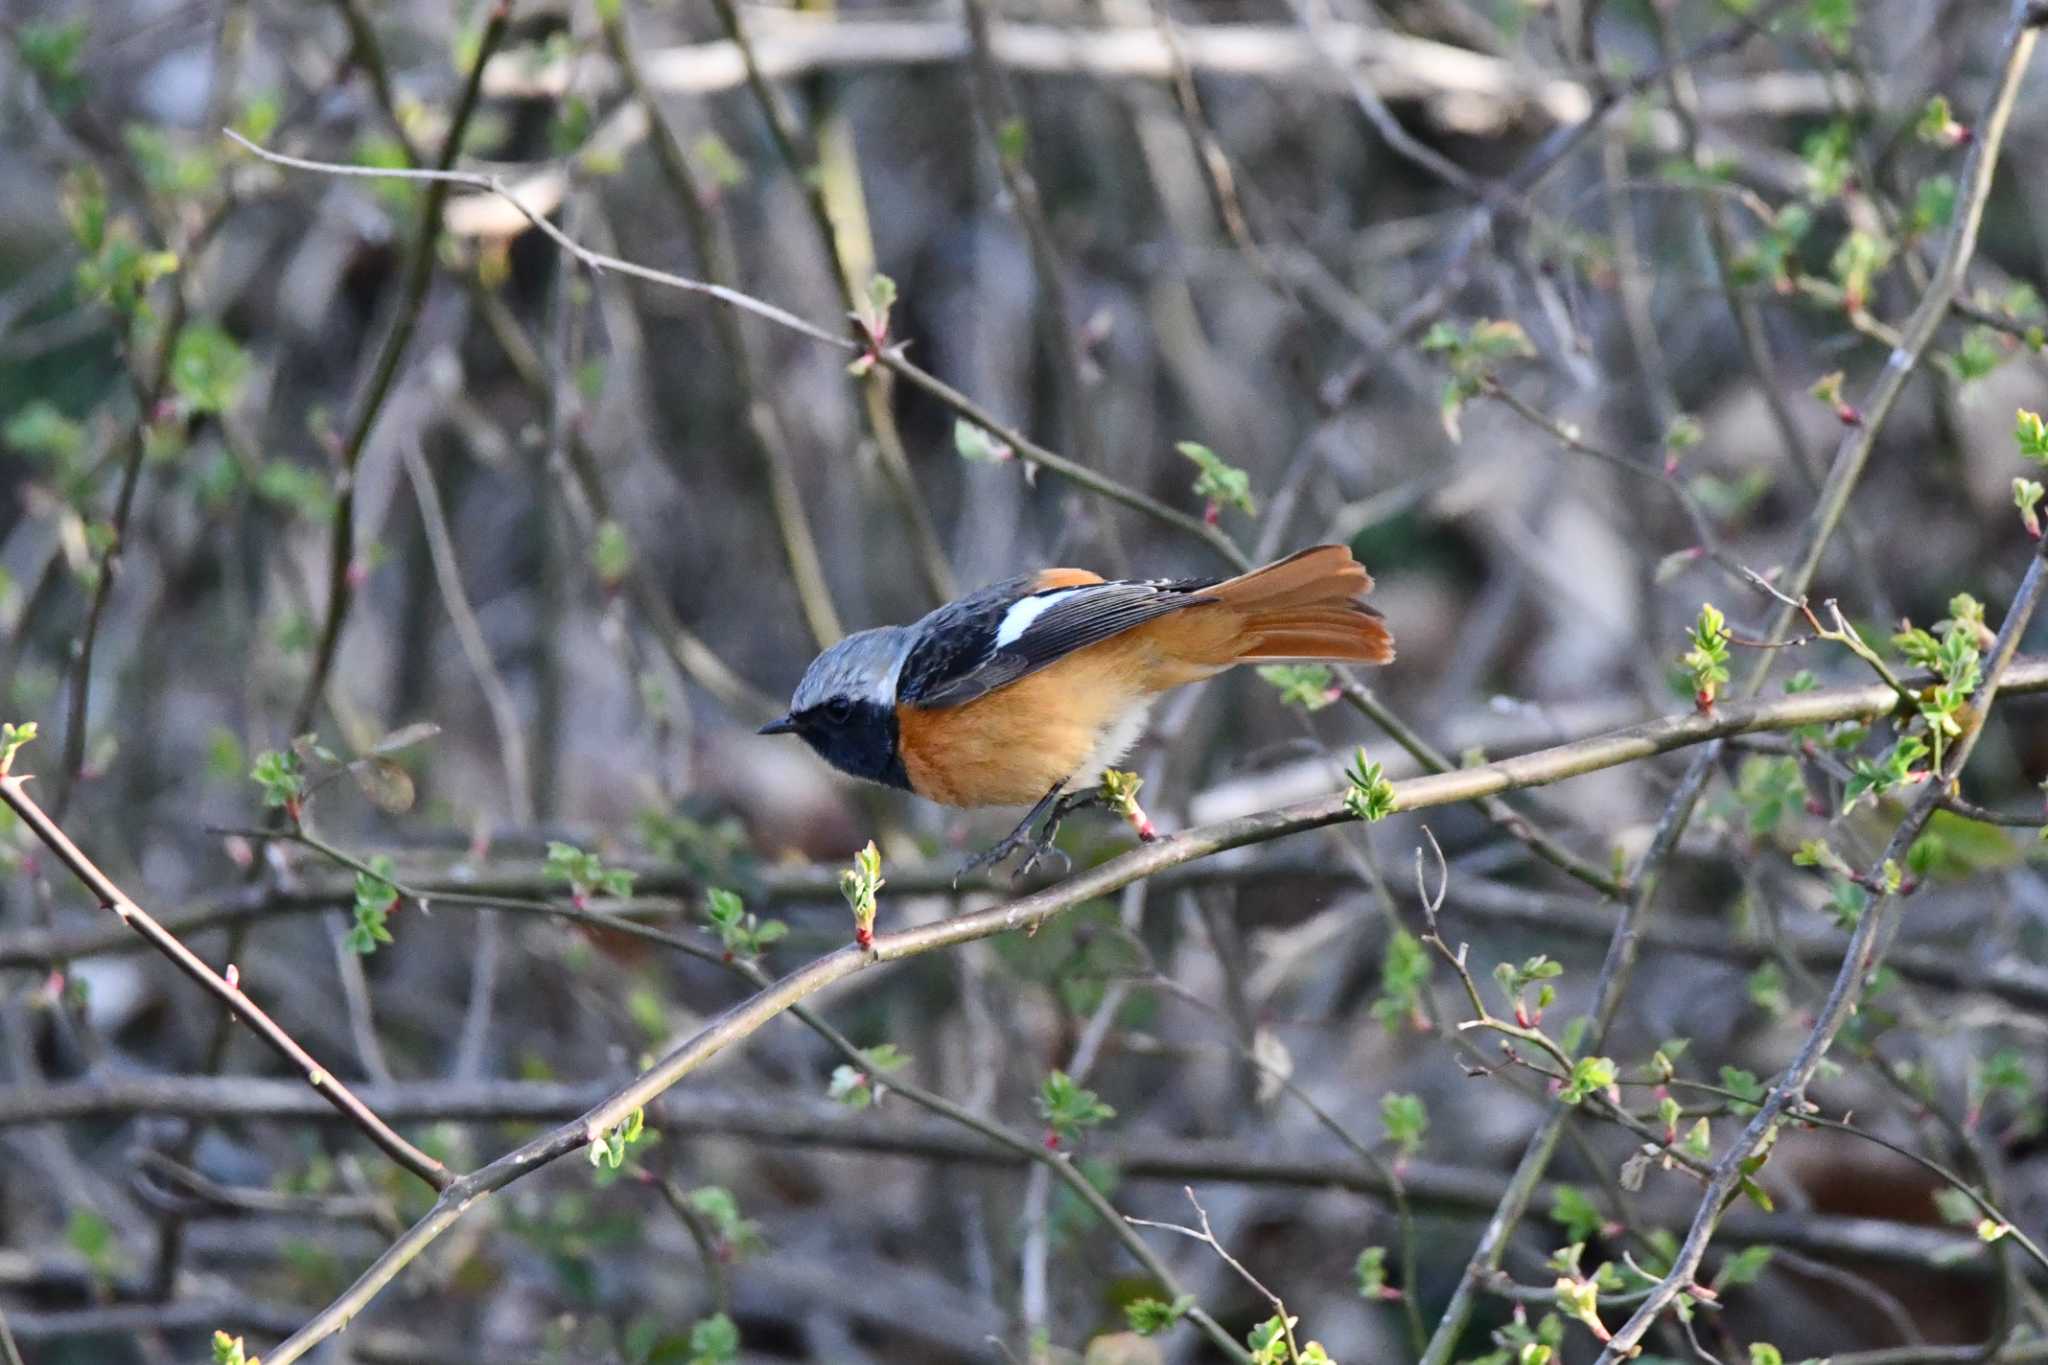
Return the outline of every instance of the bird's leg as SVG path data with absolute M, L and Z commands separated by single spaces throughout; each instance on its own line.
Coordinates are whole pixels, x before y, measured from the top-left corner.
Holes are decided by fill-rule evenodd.
M 1059 797 L 1052 805 L 1046 816 L 1045 826 L 1040 841 L 1041 850 L 1050 849 L 1054 842 L 1065 818 L 1075 811 L 1104 804 L 1106 800 L 1099 788 L 1091 788 L 1084 792 L 1071 792 Z
M 996 864 L 1021 849 L 1030 848 L 1030 854 L 1015 876 L 1020 878 L 1047 852 L 1051 838 L 1040 840 L 1033 835 L 1032 828 L 1043 817 L 1051 817 L 1055 832 L 1057 827 L 1057 815 L 1063 800 L 1061 793 L 1064 782 L 1053 786 L 1030 810 L 1014 829 L 1002 839 L 971 857 L 956 874 L 952 882 L 956 889 L 961 878 L 978 869 Z
M 1013 881 L 1021 880 L 1048 854 L 1056 856 L 1070 869 L 1072 861 L 1054 845 L 1064 819 L 1074 811 L 1105 803 L 1102 793 L 1096 789 L 1059 795 L 1056 787 L 1054 797 L 1044 812 L 1044 823 L 1036 840 L 1032 841 L 1024 860 L 1013 874 Z M 1036 806 L 1025 822 L 1026 826 L 1041 813 Z M 1011 838 L 1022 834 L 1024 827 L 1020 827 Z M 1042 801 L 1039 807 L 1046 807 L 1046 802 Z

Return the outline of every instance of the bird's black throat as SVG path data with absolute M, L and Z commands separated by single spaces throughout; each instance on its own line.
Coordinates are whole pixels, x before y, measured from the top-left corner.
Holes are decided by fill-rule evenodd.
M 842 720 L 827 715 L 822 707 L 793 717 L 800 735 L 820 757 L 846 774 L 909 791 L 910 783 L 898 749 L 898 723 L 894 708 L 870 701 L 857 702 Z

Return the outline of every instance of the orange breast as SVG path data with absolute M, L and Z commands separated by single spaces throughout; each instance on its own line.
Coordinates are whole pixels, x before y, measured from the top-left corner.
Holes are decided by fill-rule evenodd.
M 1028 805 L 1076 774 L 1119 720 L 1161 691 L 1211 675 L 1227 664 L 1227 638 L 1235 632 L 1234 614 L 1194 606 L 1078 651 L 1030 675 L 958 707 L 927 709 L 908 704 L 898 706 L 899 750 L 913 791 L 928 799 L 955 806 Z

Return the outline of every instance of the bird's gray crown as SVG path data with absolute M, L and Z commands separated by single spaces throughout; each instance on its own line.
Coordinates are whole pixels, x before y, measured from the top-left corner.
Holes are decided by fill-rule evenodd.
M 792 697 L 791 712 L 796 715 L 838 697 L 893 707 L 898 676 L 912 645 L 910 632 L 900 626 L 872 628 L 847 636 L 817 657 L 805 672 Z

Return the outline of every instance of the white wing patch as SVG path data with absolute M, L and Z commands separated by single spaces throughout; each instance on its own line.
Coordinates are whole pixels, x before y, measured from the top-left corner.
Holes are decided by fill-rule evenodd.
M 1087 592 L 1101 585 L 1088 585 L 1079 587 L 1044 592 L 1020 599 L 1008 609 L 1001 621 L 994 642 L 994 648 L 1000 650 L 1016 642 L 1042 614 L 1061 601 L 1078 593 Z

